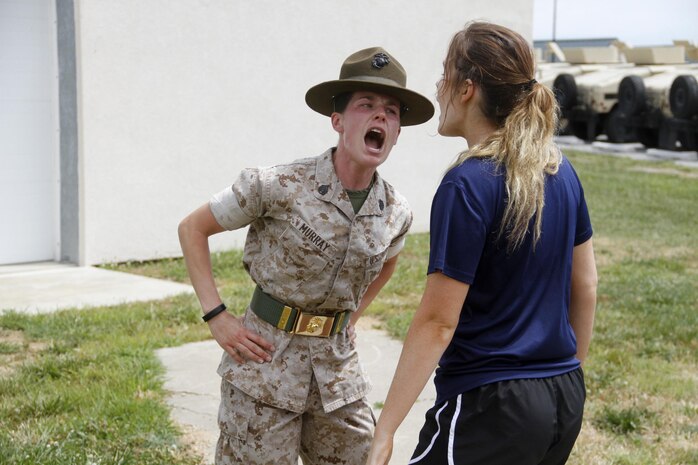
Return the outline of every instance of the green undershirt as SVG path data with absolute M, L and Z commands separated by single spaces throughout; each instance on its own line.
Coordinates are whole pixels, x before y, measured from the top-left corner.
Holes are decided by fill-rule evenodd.
M 367 188 L 362 190 L 354 191 L 346 190 L 346 191 L 355 213 L 358 213 L 368 196 L 370 192 L 372 185 Z

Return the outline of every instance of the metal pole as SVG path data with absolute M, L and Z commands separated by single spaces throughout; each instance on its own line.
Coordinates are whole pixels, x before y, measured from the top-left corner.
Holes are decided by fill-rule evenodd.
M 553 0 L 553 20 L 552 24 L 553 28 L 552 35 L 552 41 L 555 42 L 556 40 L 556 26 L 557 6 L 557 0 Z

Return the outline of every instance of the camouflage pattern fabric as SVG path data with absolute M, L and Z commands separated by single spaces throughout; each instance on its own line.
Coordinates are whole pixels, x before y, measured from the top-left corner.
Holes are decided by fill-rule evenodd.
M 360 363 L 354 344 L 349 340 L 346 331 L 329 338 L 298 336 L 279 330 L 261 319 L 248 308 L 244 318 L 245 326 L 257 332 L 273 344 L 276 350 L 272 355 L 271 362 L 261 364 L 253 362 L 238 364 L 225 352 L 217 373 L 249 395 L 270 405 L 299 413 L 305 409 L 312 374 L 317 380 L 325 408 L 328 412 L 364 397 L 370 391 L 370 384 Z
M 360 211 L 355 215 L 348 197 L 335 173 L 330 149 L 321 155 L 278 166 L 243 170 L 231 188 L 226 189 L 211 199 L 210 206 L 216 220 L 226 229 L 235 229 L 250 224 L 242 261 L 253 280 L 268 294 L 290 305 L 321 314 L 357 309 L 368 286 L 378 275 L 385 260 L 399 253 L 412 220 L 412 215 L 406 200 L 376 173 L 372 189 Z M 273 343 L 276 349 L 272 363 L 239 365 L 225 353 L 217 372 L 248 395 L 280 408 L 300 412 L 304 407 L 311 376 L 316 376 L 326 412 L 361 398 L 369 391 L 369 384 L 360 365 L 355 349 L 344 333 L 328 338 L 294 336 L 269 325 L 248 310 L 244 323 Z
M 345 191 L 335 173 L 330 149 L 321 155 L 278 166 L 243 170 L 232 186 L 215 195 L 210 202 L 211 211 L 220 225 L 229 230 L 249 226 L 243 259 L 246 270 L 263 291 L 281 301 L 310 313 L 331 314 L 347 310 L 356 311 L 368 286 L 379 274 L 385 261 L 400 252 L 413 216 L 405 199 L 376 173 L 372 188 L 360 211 L 356 215 Z M 218 371 L 222 378 L 224 395 L 221 400 L 221 437 L 217 453 L 217 463 L 294 464 L 300 447 L 306 465 L 363 463 L 368 451 L 374 422 L 370 408 L 364 400 L 370 386 L 355 349 L 345 331 L 329 338 L 312 337 L 289 334 L 260 319 L 248 308 L 244 317 L 245 326 L 257 332 L 275 346 L 272 362 L 238 364 L 224 352 Z
M 268 294 L 293 306 L 325 313 L 333 311 L 356 310 L 365 290 L 382 269 L 384 261 L 399 252 L 412 221 L 412 215 L 406 200 L 376 173 L 373 187 L 360 211 L 355 215 L 350 200 L 335 173 L 332 161 L 332 149 L 319 156 L 265 169 L 256 168 L 243 170 L 233 185 L 215 196 L 210 203 L 211 209 L 218 222 L 226 229 L 236 229 L 250 224 L 242 260 L 252 279 Z
M 219 424 L 221 432 L 216 449 L 216 463 L 220 465 L 297 465 L 299 454 L 305 465 L 322 465 L 326 464 L 349 465 L 363 465 L 366 461 L 375 424 L 373 412 L 364 398 L 329 413 L 324 412 L 317 384 L 313 378 L 308 391 L 307 405 L 304 413 L 292 412 L 270 406 L 243 393 L 224 379 L 221 384 L 221 405 L 219 411 Z

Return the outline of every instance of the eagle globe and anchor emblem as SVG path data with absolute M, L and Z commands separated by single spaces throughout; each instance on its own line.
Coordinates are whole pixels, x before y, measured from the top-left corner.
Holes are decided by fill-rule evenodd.
M 306 327 L 306 332 L 313 335 L 320 334 L 322 331 L 324 324 L 324 319 L 319 316 L 313 316 L 309 321 Z

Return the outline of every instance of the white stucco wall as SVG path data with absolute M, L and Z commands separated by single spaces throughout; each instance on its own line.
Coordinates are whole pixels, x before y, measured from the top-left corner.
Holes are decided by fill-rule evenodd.
M 450 36 L 470 19 L 487 19 L 512 27 L 531 39 L 533 0 L 492 2 L 488 0 L 411 0 L 360 0 L 349 2 L 334 0 L 275 1 L 271 0 L 76 0 L 79 70 L 81 210 L 82 263 L 87 264 L 180 255 L 175 227 L 188 212 L 207 201 L 211 194 L 229 185 L 242 167 L 280 163 L 320 153 L 337 141 L 328 119 L 311 111 L 304 103 L 304 94 L 311 85 L 337 78 L 343 58 L 359 49 L 380 44 L 396 57 L 408 71 L 408 86 L 432 98 Z M 424 125 L 404 128 L 397 146 L 380 172 L 408 198 L 415 212 L 414 231 L 427 231 L 431 196 L 442 172 L 465 143 L 436 136 L 437 118 Z M 212 243 L 213 250 L 241 246 L 245 231 L 216 236 Z

